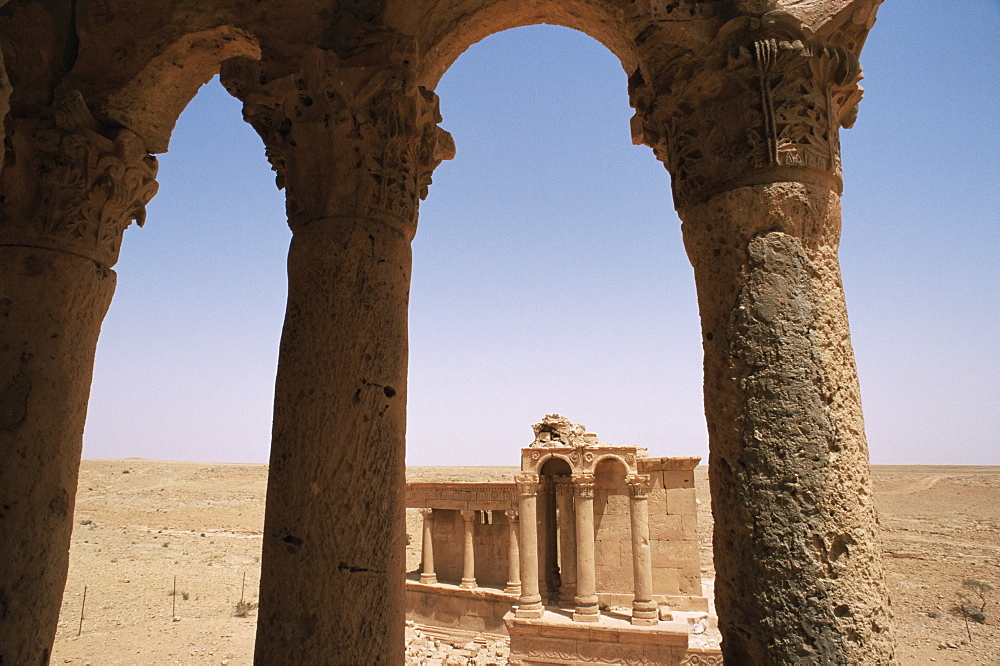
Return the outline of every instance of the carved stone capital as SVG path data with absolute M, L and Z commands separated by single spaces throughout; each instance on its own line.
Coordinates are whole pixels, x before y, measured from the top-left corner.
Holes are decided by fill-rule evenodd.
M 519 513 L 517 510 L 509 509 L 504 511 L 504 515 L 509 523 L 515 523 L 519 522 Z
M 422 508 L 418 510 L 422 516 L 424 520 L 429 522 L 433 521 L 434 515 L 434 510 L 430 508 Z
M 821 43 L 808 38 L 794 19 L 781 12 L 771 12 L 758 21 L 735 20 L 723 26 L 714 42 L 699 50 L 672 50 L 650 56 L 630 79 L 630 98 L 637 112 L 633 122 L 633 142 L 649 145 L 671 173 L 676 207 L 703 202 L 717 193 L 742 186 L 781 181 L 792 181 L 823 185 L 840 194 L 842 186 L 838 129 L 852 126 L 862 94 L 860 65 L 853 52 L 842 46 Z
M 460 512 L 461 516 L 465 522 L 472 522 L 477 516 L 479 512 L 474 510 L 461 510 Z
M 519 495 L 524 496 L 534 496 L 540 493 L 539 475 L 535 474 L 520 474 L 515 476 L 515 482 Z
M 628 477 L 627 482 L 629 487 L 630 495 L 633 499 L 648 499 L 649 493 L 652 487 L 652 480 L 650 475 L 643 474 Z
M 145 207 L 156 192 L 157 159 L 147 153 L 143 140 L 132 131 L 122 128 L 107 128 L 95 120 L 79 92 L 71 90 L 59 95 L 51 119 L 16 119 L 11 123 L 13 130 L 9 138 L 14 158 L 2 177 L 4 205 L 0 210 L 0 244 L 43 247 L 87 257 L 106 269 L 117 262 L 124 230 L 135 220 L 141 227 L 145 219 Z
M 222 67 L 222 80 L 229 91 L 244 102 L 244 117 L 262 137 L 279 188 L 287 188 L 287 212 L 293 231 L 318 218 L 352 216 L 398 222 L 413 236 L 418 199 L 426 196 L 432 172 L 442 160 L 453 158 L 455 150 L 451 136 L 436 125 L 441 121 L 437 95 L 415 84 L 412 71 L 417 55 L 414 39 L 391 32 L 378 32 L 346 60 L 329 50 L 312 49 L 294 63 L 234 58 Z
M 572 486 L 574 494 L 579 497 L 586 499 L 593 499 L 595 486 L 593 475 L 574 475 Z

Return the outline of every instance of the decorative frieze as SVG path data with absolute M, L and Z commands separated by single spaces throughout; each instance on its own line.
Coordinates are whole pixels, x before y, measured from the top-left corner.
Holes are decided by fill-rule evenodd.
M 3 187 L 8 196 L 0 213 L 0 244 L 26 244 L 68 252 L 90 258 L 105 268 L 117 262 L 124 230 L 134 221 L 141 227 L 146 217 L 145 207 L 157 191 L 157 159 L 147 153 L 143 140 L 129 129 L 105 127 L 95 120 L 81 94 L 74 89 L 58 95 L 51 121 L 16 120 L 11 142 L 16 160 L 3 176 L 7 184 L 19 181 L 20 187 Z

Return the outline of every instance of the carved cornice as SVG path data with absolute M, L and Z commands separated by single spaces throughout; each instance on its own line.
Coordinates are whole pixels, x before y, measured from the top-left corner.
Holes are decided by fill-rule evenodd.
M 368 43 L 344 60 L 331 50 L 311 49 L 295 63 L 260 62 L 240 57 L 226 62 L 222 69 L 223 81 L 229 91 L 244 102 L 244 117 L 262 137 L 279 188 L 287 188 L 287 210 L 293 230 L 313 220 L 325 217 L 356 216 L 378 219 L 395 218 L 413 233 L 418 199 L 426 196 L 433 170 L 443 160 L 454 156 L 454 142 L 449 134 L 437 126 L 441 119 L 436 94 L 414 84 L 412 71 L 417 55 L 415 40 L 390 31 L 374 33 Z
M 78 91 L 70 90 L 58 96 L 51 119 L 15 119 L 10 141 L 15 159 L 3 175 L 4 206 L 0 210 L 0 244 L 37 246 L 75 254 L 92 259 L 105 269 L 117 263 L 123 232 L 133 220 L 142 226 L 146 216 L 145 207 L 157 191 L 157 159 L 147 153 L 143 140 L 132 131 L 122 128 L 107 128 L 96 121 Z
M 810 41 L 789 15 L 773 11 L 758 22 L 732 21 L 720 31 L 715 43 L 699 51 L 671 51 L 669 57 L 649 60 L 630 79 L 630 96 L 637 113 L 633 123 L 633 142 L 649 145 L 671 173 L 676 206 L 701 202 L 720 192 L 740 186 L 785 180 L 817 183 L 841 192 L 841 172 L 838 129 L 853 125 L 861 95 L 861 68 L 854 54 L 847 48 Z

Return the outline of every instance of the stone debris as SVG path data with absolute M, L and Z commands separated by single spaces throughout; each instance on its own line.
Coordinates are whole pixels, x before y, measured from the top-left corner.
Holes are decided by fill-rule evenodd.
M 472 640 L 467 637 L 455 638 L 453 642 L 429 636 L 408 620 L 405 631 L 405 663 L 433 666 L 499 666 L 508 664 L 509 650 L 509 640 L 501 637 L 488 636 L 479 636 Z

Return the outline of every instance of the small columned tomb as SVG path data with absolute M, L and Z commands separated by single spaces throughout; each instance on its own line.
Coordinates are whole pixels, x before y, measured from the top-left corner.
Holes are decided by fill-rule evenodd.
M 534 427 L 535 441 L 521 451 L 521 470 L 512 483 L 408 483 L 407 507 L 420 509 L 423 517 L 421 569 L 407 581 L 407 609 L 409 618 L 421 623 L 475 631 L 503 631 L 502 616 L 513 608 L 516 618 L 542 618 L 546 609 L 571 611 L 574 623 L 594 623 L 611 608 L 618 617 L 626 613 L 634 626 L 658 625 L 662 610 L 708 611 L 708 604 L 702 590 L 698 544 L 694 470 L 699 457 L 650 458 L 642 447 L 609 445 L 560 415 L 548 415 Z

